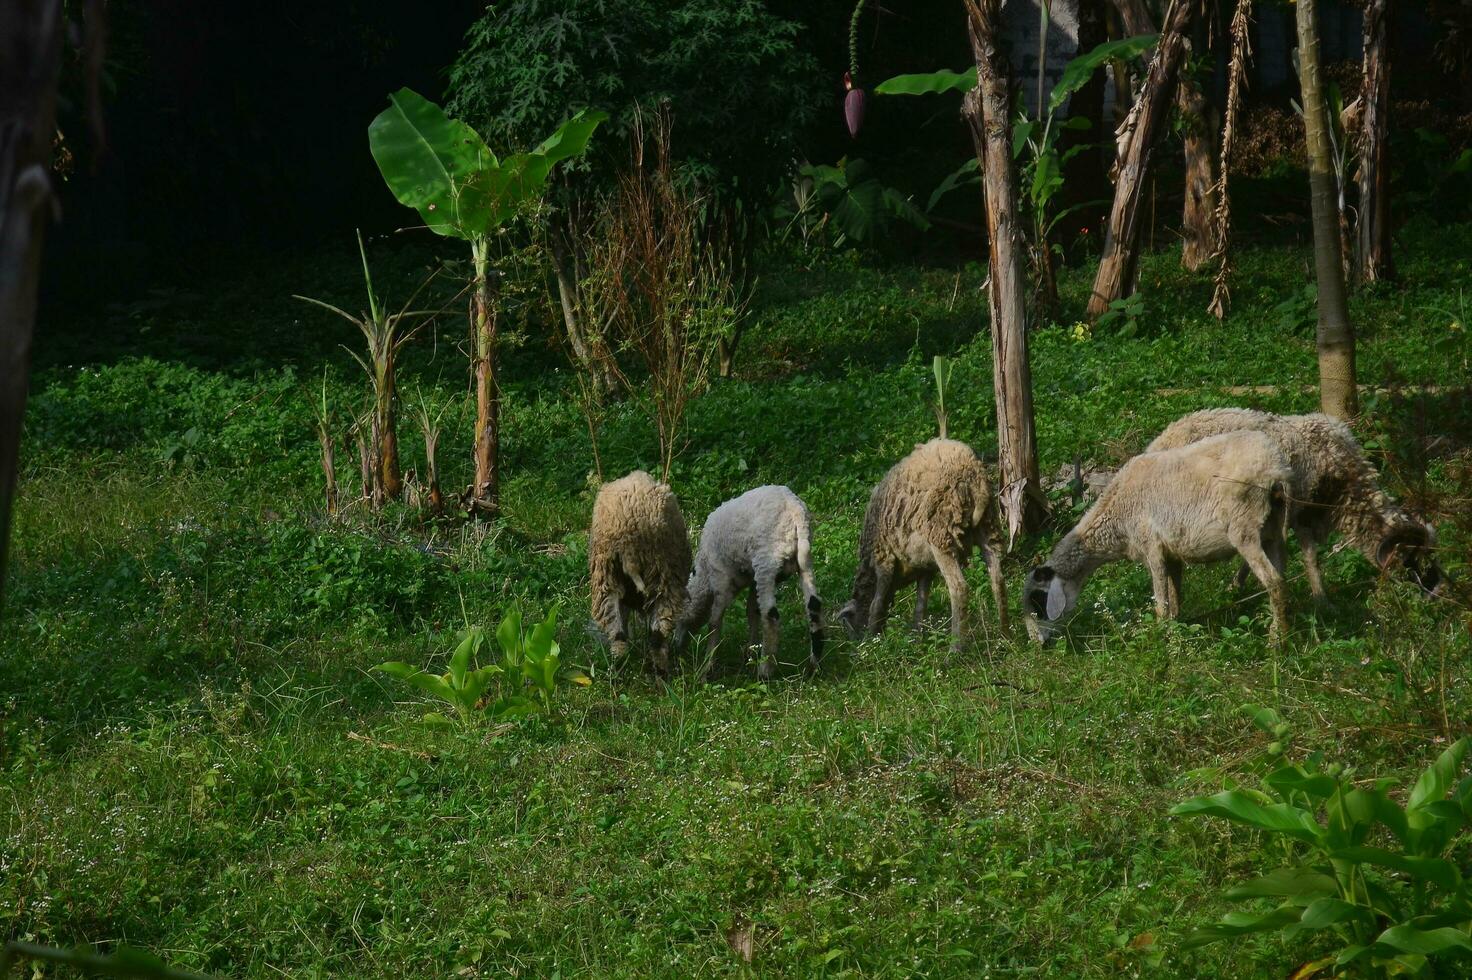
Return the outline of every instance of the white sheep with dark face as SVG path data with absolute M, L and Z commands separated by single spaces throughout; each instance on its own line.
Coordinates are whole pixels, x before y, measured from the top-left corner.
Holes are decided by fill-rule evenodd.
M 595 500 L 589 538 L 590 595 L 592 618 L 610 642 L 613 655 L 619 659 L 627 652 L 631 615 L 636 612 L 644 615 L 649 627 L 650 660 L 656 672 L 666 676 L 670 671 L 669 648 L 686 602 L 686 582 L 690 574 L 691 560 L 688 532 L 678 501 L 671 489 L 642 470 L 602 485 Z
M 810 637 L 809 670 L 817 670 L 823 649 L 822 604 L 814 579 L 811 550 L 811 521 L 806 506 L 792 490 L 783 486 L 761 486 L 721 505 L 706 519 L 688 588 L 689 602 L 680 634 L 705 626 L 709 631 L 707 653 L 713 655 L 719 642 L 721 623 L 727 608 L 742 591 L 747 591 L 748 644 L 754 646 L 760 641 L 763 651 L 757 674 L 763 682 L 773 676 L 780 637 L 780 621 L 776 596 L 778 583 L 794 574 L 799 577 Z
M 1318 562 L 1318 549 L 1335 532 L 1382 570 L 1398 568 L 1428 594 L 1436 594 L 1445 577 L 1435 558 L 1436 538 L 1434 528 L 1406 511 L 1382 490 L 1375 470 L 1346 424 L 1323 414 L 1284 416 L 1237 407 L 1197 411 L 1168 426 L 1149 446 L 1146 452 L 1179 447 L 1225 432 L 1249 430 L 1265 433 L 1288 455 L 1293 472 L 1290 499 L 1289 524 L 1299 543 L 1313 598 L 1323 600 L 1325 591 Z M 1239 583 L 1246 573 L 1238 571 Z
M 1022 595 L 1031 633 L 1044 641 L 1053 638 L 1075 606 L 1083 586 L 1095 570 L 1106 563 L 1127 558 L 1144 563 L 1151 573 L 1157 615 L 1163 619 L 1178 615 L 1181 601 L 1183 566 L 1241 556 L 1268 592 L 1273 611 L 1272 640 L 1278 643 L 1287 632 L 1287 601 L 1284 577 L 1287 495 L 1294 476 L 1288 458 L 1273 440 L 1263 433 L 1247 431 L 1223 434 L 1171 450 L 1144 453 L 1128 461 L 1077 525 L 1055 546 L 1048 562 L 1030 571 Z
M 935 439 L 923 444 L 893 466 L 871 494 L 859 543 L 859 561 L 850 600 L 838 614 L 854 636 L 883 631 L 896 589 L 912 582 L 917 583 L 916 627 L 925 616 L 931 583 L 937 571 L 943 577 L 950 595 L 952 644 L 959 648 L 964 642 L 968 588 L 963 571 L 974 548 L 982 548 L 986 558 L 1001 631 L 1007 630 L 1006 592 L 1000 564 L 1002 552 L 999 516 L 984 465 L 969 445 L 955 440 Z

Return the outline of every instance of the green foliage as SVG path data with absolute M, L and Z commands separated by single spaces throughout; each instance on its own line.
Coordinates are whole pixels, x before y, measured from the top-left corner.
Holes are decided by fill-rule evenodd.
M 1275 899 L 1278 904 L 1262 913 L 1232 912 L 1217 924 L 1196 930 L 1187 941 L 1188 948 L 1259 932 L 1276 932 L 1290 939 L 1328 929 L 1339 948 L 1294 975 L 1308 976 L 1328 968 L 1375 976 L 1431 975 L 1431 957 L 1472 952 L 1472 892 L 1455 859 L 1472 838 L 1472 775 L 1462 775 L 1472 738 L 1462 738 L 1446 749 L 1418 778 L 1402 807 L 1387 792 L 1394 780 L 1378 780 L 1366 787 L 1341 765 L 1325 763 L 1322 753 L 1310 753 L 1303 762 L 1278 765 L 1261 779 L 1259 788 L 1236 788 L 1182 802 L 1171 809 L 1172 815 L 1204 815 L 1243 825 L 1282 839 L 1288 863 L 1225 893 L 1230 900 Z M 1269 758 L 1283 758 L 1290 728 L 1273 709 L 1246 705 L 1254 724 L 1276 740 L 1267 746 Z
M 1298 336 L 1312 336 L 1317 321 L 1318 311 L 1317 290 L 1315 284 L 1311 281 L 1291 292 L 1272 309 L 1278 327 L 1284 334 Z
M 637 106 L 649 111 L 667 102 L 674 120 L 675 162 L 706 184 L 750 196 L 763 196 L 795 152 L 800 137 L 825 100 L 816 62 L 797 48 L 798 24 L 775 15 L 759 0 L 680 0 L 674 4 L 643 0 L 574 0 L 553 4 L 530 0 L 493 4 L 468 32 L 465 46 L 449 73 L 449 105 L 454 115 L 467 120 L 494 142 L 524 143 L 584 106 L 608 111 L 618 132 L 629 130 Z
M 930 228 L 930 221 L 903 193 L 880 182 L 867 162 L 861 159 L 843 159 L 837 166 L 805 165 L 799 169 L 800 177 L 811 181 L 811 198 L 799 204 L 806 207 L 794 217 L 803 221 L 813 212 L 824 214 L 835 232 L 835 244 L 872 244 L 881 239 L 897 219 L 922 230 Z
M 1145 34 L 1102 43 L 1087 53 L 1077 56 L 1069 61 L 1053 90 L 1049 99 L 1048 110 L 1049 114 L 1056 112 L 1067 98 L 1088 83 L 1094 72 L 1111 60 L 1132 61 L 1156 45 L 1158 34 Z
M 891 78 L 875 86 L 874 93 L 882 95 L 913 95 L 938 94 L 953 91 L 967 92 L 977 85 L 977 70 L 974 66 L 960 72 L 944 69 L 928 73 L 902 74 Z
M 586 685 L 591 682 L 585 672 L 562 667 L 560 647 L 555 638 L 556 608 L 542 621 L 524 633 L 520 611 L 513 610 L 504 617 L 494 636 L 501 655 L 500 661 L 477 666 L 489 643 L 483 628 L 470 626 L 461 636 L 443 675 L 432 674 L 400 661 L 383 662 L 374 668 L 435 696 L 453 709 L 461 723 L 470 720 L 478 711 L 498 722 L 552 713 L 558 690 L 568 684 Z M 449 719 L 437 710 L 425 714 L 422 721 L 433 726 L 449 725 Z
M 1143 297 L 1140 293 L 1135 293 L 1130 296 L 1113 300 L 1106 311 L 1097 318 L 1096 329 L 1112 328 L 1116 335 L 1123 338 L 1133 337 L 1138 333 L 1145 308 Z
M 510 221 L 520 210 L 542 195 L 549 173 L 558 162 L 583 153 L 595 129 L 608 115 L 600 111 L 580 110 L 562 124 L 533 151 L 511 155 L 499 160 L 469 124 L 448 118 L 440 108 L 406 87 L 389 96 L 390 104 L 369 126 L 370 148 L 385 180 L 399 202 L 418 211 L 432 232 L 475 242 Z

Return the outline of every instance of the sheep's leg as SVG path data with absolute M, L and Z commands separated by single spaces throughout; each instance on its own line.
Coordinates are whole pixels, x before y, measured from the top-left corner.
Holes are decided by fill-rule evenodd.
M 1183 577 L 1184 563 L 1178 559 L 1167 559 L 1166 572 L 1168 591 L 1167 596 L 1169 607 L 1169 616 L 1177 619 L 1180 615 L 1183 598 Z
M 1157 544 L 1150 551 L 1145 559 L 1145 563 L 1151 575 L 1156 619 L 1162 621 L 1171 618 L 1171 587 L 1168 566 L 1169 560 Z
M 1247 563 L 1244 561 L 1239 564 L 1232 581 L 1232 588 L 1237 592 L 1241 592 L 1244 588 L 1251 573 L 1251 571 Z
M 705 623 L 707 635 L 704 653 L 706 662 L 703 677 L 709 678 L 714 669 L 717 650 L 720 643 L 724 616 L 735 596 L 729 585 L 713 589 Z
M 1308 580 L 1312 596 L 1316 603 L 1324 603 L 1327 597 L 1318 560 L 1319 539 L 1315 532 L 1299 529 L 1297 535 L 1306 576 Z
M 824 641 L 822 618 L 822 602 L 817 590 L 812 564 L 810 547 L 807 538 L 804 536 L 799 538 L 796 557 L 799 570 L 799 579 L 807 618 L 810 643 L 809 672 L 816 672 L 819 667 L 823 649 Z
M 684 650 L 690 632 L 704 625 L 708 618 L 714 599 L 714 591 L 703 581 L 692 593 L 677 628 L 674 646 L 677 653 Z
M 763 628 L 761 660 L 758 669 L 758 679 L 764 682 L 770 680 L 775 672 L 776 657 L 780 642 L 780 617 L 776 596 L 776 580 L 774 575 L 765 575 L 758 578 L 751 590 L 757 594 Z
M 932 574 L 926 573 L 917 578 L 914 618 L 913 626 L 916 631 L 920 631 L 927 613 L 931 586 L 933 578 Z
M 1284 640 L 1288 632 L 1286 584 L 1281 569 L 1269 556 L 1260 540 L 1252 539 L 1235 543 L 1239 552 L 1268 594 L 1272 610 L 1273 619 L 1269 637 L 1270 643 L 1276 646 Z
M 964 645 L 966 636 L 965 623 L 969 594 L 962 566 L 956 557 L 946 552 L 934 550 L 934 559 L 946 583 L 951 603 L 951 628 L 953 649 L 959 651 Z
M 1009 618 L 1005 580 L 1002 573 L 1000 541 L 993 541 L 986 547 L 985 552 L 990 582 L 997 611 L 997 623 L 999 631 L 1004 634 L 1009 631 Z
M 661 598 L 653 604 L 648 613 L 651 657 L 656 672 L 662 677 L 668 677 L 671 671 L 670 654 L 671 642 L 677 631 L 680 611 L 679 606 L 669 599 Z
M 605 627 L 609 636 L 611 654 L 615 662 L 620 661 L 628 655 L 628 633 L 629 613 L 627 605 L 619 598 L 614 597 L 609 599 L 605 604 L 606 615 L 608 620 Z
M 754 586 L 748 590 L 746 607 L 747 619 L 747 637 L 746 646 L 748 650 L 757 646 L 761 641 L 761 616 L 757 592 Z
M 892 569 L 883 565 L 875 567 L 875 589 L 869 612 L 869 635 L 878 635 L 882 633 L 887 622 L 890 606 L 894 593 L 894 577 Z

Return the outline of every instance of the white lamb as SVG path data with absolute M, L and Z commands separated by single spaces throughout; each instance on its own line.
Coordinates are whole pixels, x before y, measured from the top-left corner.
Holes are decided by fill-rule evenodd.
M 1284 577 L 1287 494 L 1294 476 L 1287 456 L 1270 437 L 1255 431 L 1221 434 L 1177 449 L 1140 454 L 1125 464 L 1079 523 L 1055 546 L 1048 562 L 1030 571 L 1024 587 L 1024 604 L 1034 636 L 1047 641 L 1060 629 L 1062 621 L 1074 608 L 1084 583 L 1100 565 L 1126 558 L 1144 563 L 1151 573 L 1157 615 L 1163 619 L 1179 615 L 1183 564 L 1218 561 L 1239 553 L 1269 594 L 1273 615 L 1270 639 L 1277 644 L 1287 632 L 1287 603 Z
M 706 520 L 688 587 L 689 601 L 681 634 L 704 625 L 710 631 L 706 654 L 712 657 L 720 639 L 721 624 L 727 608 L 743 590 L 747 590 L 748 645 L 756 645 L 759 635 L 763 654 L 757 674 L 764 682 L 773 676 L 780 635 L 780 621 L 776 596 L 777 584 L 796 572 L 805 603 L 810 641 L 809 670 L 817 670 L 822 650 L 821 600 L 814 581 L 811 552 L 811 522 L 806 506 L 792 490 L 783 486 L 761 486 L 720 505 Z
M 1294 477 L 1290 487 L 1289 525 L 1298 540 L 1311 592 L 1316 600 L 1323 600 L 1325 592 L 1318 560 L 1318 548 L 1336 531 L 1380 569 L 1398 567 L 1428 594 L 1435 594 L 1444 577 L 1435 559 L 1435 529 L 1405 511 L 1381 489 L 1377 475 L 1347 424 L 1322 414 L 1282 416 L 1254 410 L 1222 407 L 1195 412 L 1171 424 L 1149 446 L 1146 452 L 1179 447 L 1225 432 L 1248 430 L 1261 431 L 1273 439 L 1289 458 Z M 1239 585 L 1246 572 L 1238 571 Z
M 685 586 L 691 562 L 687 528 L 677 500 L 671 489 L 642 470 L 602 485 L 595 500 L 589 538 L 590 598 L 593 618 L 610 642 L 614 658 L 622 658 L 627 651 L 631 613 L 643 613 L 649 628 L 650 659 L 655 670 L 663 676 L 669 673 L 669 642 L 680 620 L 686 599 Z

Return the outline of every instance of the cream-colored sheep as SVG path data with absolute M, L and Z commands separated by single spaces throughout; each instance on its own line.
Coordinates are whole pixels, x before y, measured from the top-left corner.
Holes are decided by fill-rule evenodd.
M 667 676 L 669 669 L 669 646 L 683 612 L 691 566 L 691 556 L 687 528 L 674 492 L 642 470 L 603 485 L 596 496 L 589 537 L 591 612 L 596 623 L 608 639 L 616 659 L 627 652 L 631 613 L 642 613 L 648 625 L 650 659 L 655 671 Z
M 722 618 L 735 597 L 747 589 L 748 645 L 761 642 L 763 656 L 758 669 L 759 679 L 768 681 L 774 672 L 781 627 L 775 591 L 779 582 L 794 573 L 799 577 L 808 623 L 810 642 L 809 670 L 817 670 L 823 646 L 821 602 L 814 579 L 811 552 L 811 523 L 807 507 L 793 491 L 783 486 L 761 486 L 720 505 L 705 521 L 688 590 L 689 600 L 681 633 L 705 625 L 709 631 L 707 653 L 712 656 L 719 642 Z
M 1336 531 L 1380 569 L 1399 567 L 1427 593 L 1435 593 L 1444 577 L 1435 557 L 1436 536 L 1433 527 L 1409 514 L 1382 490 L 1376 472 L 1346 424 L 1323 414 L 1282 416 L 1249 409 L 1224 408 L 1197 411 L 1168 426 L 1150 445 L 1146 451 L 1174 448 L 1226 432 L 1246 430 L 1260 431 L 1270 436 L 1289 457 L 1294 477 L 1290 490 L 1289 525 L 1298 539 L 1313 598 L 1322 600 L 1325 594 L 1317 550 Z M 1239 585 L 1246 572 L 1238 571 Z
M 1024 587 L 1024 607 L 1035 635 L 1049 640 L 1075 606 L 1086 579 L 1101 565 L 1126 558 L 1144 563 L 1151 572 L 1157 616 L 1163 619 L 1179 614 L 1183 564 L 1217 561 L 1239 553 L 1269 593 L 1273 613 L 1272 640 L 1277 643 L 1287 631 L 1286 588 L 1282 572 L 1286 547 L 1286 496 L 1293 477 L 1290 461 L 1274 440 L 1261 432 L 1243 431 L 1216 436 L 1175 449 L 1142 454 L 1128 461 L 1077 525 L 1055 546 L 1048 562 L 1030 571 Z
M 921 445 L 894 466 L 872 492 L 864 520 L 852 597 L 838 614 L 853 635 L 882 632 L 896 589 L 914 581 L 917 586 L 915 626 L 919 626 L 926 612 L 930 586 L 937 570 L 944 579 L 950 596 L 952 639 L 957 648 L 964 642 L 968 590 L 964 572 L 973 548 L 981 548 L 986 557 L 1001 630 L 1007 630 L 1006 592 L 1000 564 L 1002 551 L 999 516 L 984 465 L 971 448 L 960 441 L 935 439 Z

